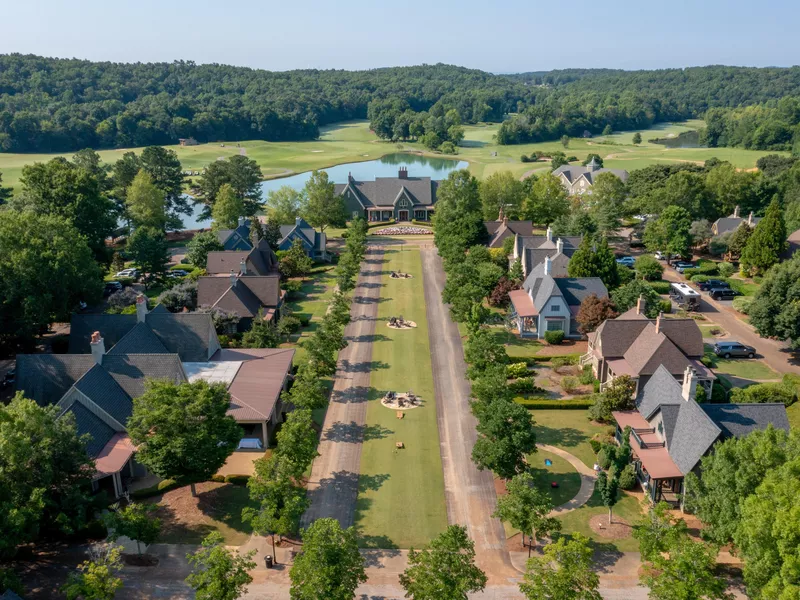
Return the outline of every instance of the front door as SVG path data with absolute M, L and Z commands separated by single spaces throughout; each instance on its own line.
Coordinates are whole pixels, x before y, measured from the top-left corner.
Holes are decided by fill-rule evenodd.
M 398 218 L 399 221 L 408 221 L 409 219 L 408 214 L 409 216 L 409 211 L 407 210 L 399 210 L 398 213 L 399 217 Z

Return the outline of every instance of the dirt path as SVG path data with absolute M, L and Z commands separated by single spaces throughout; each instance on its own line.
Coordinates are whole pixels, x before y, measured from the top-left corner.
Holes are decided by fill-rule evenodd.
M 311 505 L 301 521 L 305 528 L 318 518 L 329 517 L 336 518 L 344 528 L 353 525 L 357 495 L 363 432 L 365 422 L 370 376 L 370 364 L 380 288 L 383 258 L 383 248 L 370 246 L 367 251 L 353 296 L 352 319 L 344 332 L 349 344 L 340 354 L 331 400 L 328 407 L 318 449 L 320 456 L 314 461 L 308 487 Z
M 460 335 L 456 325 L 450 318 L 448 307 L 440 300 L 445 278 L 442 262 L 435 249 L 422 249 L 421 253 L 423 266 L 425 294 L 440 440 L 440 448 L 443 466 L 448 519 L 449 523 L 465 525 L 475 545 L 478 565 L 487 573 L 491 584 L 506 584 L 520 576 L 512 566 L 506 546 L 504 531 L 501 522 L 491 516 L 497 506 L 492 472 L 478 470 L 472 462 L 471 453 L 477 437 L 476 422 L 469 409 L 470 387 L 465 374 L 466 369 Z

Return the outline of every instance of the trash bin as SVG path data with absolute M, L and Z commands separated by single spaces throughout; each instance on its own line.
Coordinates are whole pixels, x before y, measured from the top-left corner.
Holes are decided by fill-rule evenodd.
M 266 555 L 265 558 L 266 569 L 271 569 L 273 566 L 273 556 L 271 555 Z

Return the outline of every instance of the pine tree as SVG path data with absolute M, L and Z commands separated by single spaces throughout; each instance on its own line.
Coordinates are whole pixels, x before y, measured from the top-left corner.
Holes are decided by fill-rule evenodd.
M 601 278 L 606 287 L 610 289 L 614 289 L 620 285 L 619 267 L 612 251 L 608 244 L 607 240 L 604 236 L 596 246 L 595 261 L 597 265 L 597 271 L 596 275 Z
M 577 250 L 570 258 L 568 265 L 568 275 L 571 277 L 593 277 L 598 276 L 599 267 L 596 254 L 592 246 L 589 236 L 584 236 Z
M 779 201 L 776 197 L 768 207 L 765 216 L 756 226 L 742 253 L 741 260 L 741 267 L 743 272 L 748 272 L 752 274 L 763 274 L 772 266 L 780 261 L 780 256 L 785 250 L 787 246 L 786 241 L 787 236 L 785 223 Z

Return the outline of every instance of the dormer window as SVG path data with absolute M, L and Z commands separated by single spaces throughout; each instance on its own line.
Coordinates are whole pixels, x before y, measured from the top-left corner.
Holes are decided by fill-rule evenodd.
M 560 312 L 560 305 L 552 305 L 551 310 L 551 312 Z

